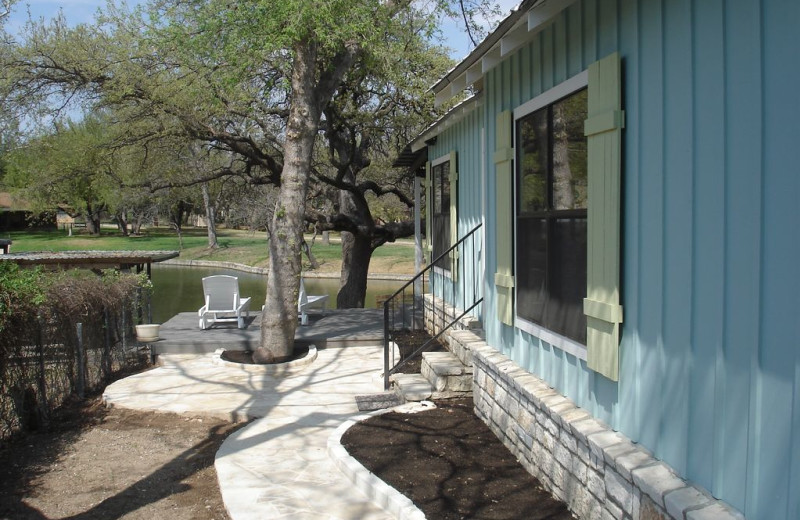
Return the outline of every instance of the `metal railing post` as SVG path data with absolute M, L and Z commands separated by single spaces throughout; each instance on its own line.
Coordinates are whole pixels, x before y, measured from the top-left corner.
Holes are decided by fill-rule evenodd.
M 83 399 L 85 395 L 86 370 L 85 361 L 83 339 L 83 323 L 77 323 L 77 367 L 78 371 L 77 392 L 79 398 Z
M 389 297 L 384 303 L 384 387 L 388 390 L 390 385 L 389 377 L 408 361 L 429 348 L 432 343 L 475 308 L 484 300 L 478 297 L 477 284 L 477 265 L 473 261 L 473 300 L 471 305 L 467 305 L 466 267 L 457 267 L 456 278 L 461 274 L 461 283 L 451 279 L 452 298 L 454 315 L 457 311 L 458 283 L 462 288 L 463 313 L 447 324 L 445 299 L 446 283 L 441 283 L 441 303 L 437 302 L 436 290 L 440 286 L 435 279 L 434 268 L 452 253 L 456 255 L 460 246 L 466 252 L 466 240 L 471 239 L 473 255 L 476 249 L 475 241 L 476 233 L 484 224 L 480 223 L 446 251 L 430 261 L 428 265 Z M 425 300 L 425 279 L 428 275 L 427 285 L 431 295 L 430 310 L 431 325 L 434 336 L 409 355 L 404 356 L 403 351 L 399 353 L 400 360 L 396 363 L 390 361 L 390 348 L 394 338 L 394 311 L 390 319 L 390 304 L 392 310 L 398 294 L 401 298 L 402 309 L 400 313 L 403 326 L 405 326 L 407 313 L 405 295 L 406 288 L 411 287 L 412 295 L 411 331 L 416 331 L 417 299 L 421 300 L 422 330 L 425 330 L 428 310 Z M 464 255 L 461 255 L 460 265 L 465 261 Z M 417 287 L 421 287 L 421 294 L 417 294 Z
M 384 390 L 389 390 L 390 386 L 389 376 L 390 377 L 389 369 L 390 371 L 390 348 L 389 315 L 389 308 L 388 306 L 391 299 L 389 299 L 384 302 L 384 373 Z

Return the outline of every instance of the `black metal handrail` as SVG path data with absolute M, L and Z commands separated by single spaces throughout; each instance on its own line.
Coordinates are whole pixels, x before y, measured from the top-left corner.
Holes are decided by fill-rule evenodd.
M 434 335 L 411 353 L 398 352 L 400 359 L 393 364 L 394 352 L 391 346 L 400 331 L 411 332 L 424 328 L 425 316 L 424 296 L 426 279 L 431 293 L 431 311 L 433 320 L 437 318 L 436 277 L 429 274 L 444 261 L 449 262 L 451 253 L 456 255 L 467 250 L 467 240 L 471 241 L 472 256 L 460 255 L 460 259 L 469 258 L 476 258 L 476 233 L 483 225 L 479 224 L 471 230 L 388 298 L 384 303 L 384 387 L 387 391 L 390 386 L 390 376 L 410 361 L 433 347 L 441 335 L 466 316 L 484 300 L 479 289 L 478 262 L 469 262 L 472 268 L 472 297 L 468 305 L 466 280 L 467 262 L 459 261 L 456 276 L 449 277 L 453 304 L 455 308 L 457 288 L 461 287 L 462 307 L 461 315 L 446 323 L 444 308 L 438 314 L 441 320 L 441 327 Z M 406 298 L 406 292 L 410 287 L 411 299 Z M 444 291 L 446 283 L 443 281 L 441 290 Z M 399 321 L 400 328 L 396 327 Z M 443 293 L 441 300 L 445 299 Z M 422 311 L 421 321 L 419 315 Z

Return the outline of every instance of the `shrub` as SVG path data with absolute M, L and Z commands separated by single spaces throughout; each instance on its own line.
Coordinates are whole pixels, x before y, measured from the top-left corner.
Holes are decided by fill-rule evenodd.
M 125 349 L 135 317 L 142 312 L 141 299 L 151 286 L 145 275 L 134 275 L 108 271 L 101 276 L 86 270 L 53 271 L 19 268 L 13 263 L 2 261 L 0 265 L 0 440 L 20 430 L 34 429 L 47 423 L 51 410 L 57 407 L 78 388 L 82 374 L 83 390 L 101 389 L 119 370 L 142 365 L 146 358 L 135 349 Z M 81 337 L 79 338 L 77 323 L 81 323 Z

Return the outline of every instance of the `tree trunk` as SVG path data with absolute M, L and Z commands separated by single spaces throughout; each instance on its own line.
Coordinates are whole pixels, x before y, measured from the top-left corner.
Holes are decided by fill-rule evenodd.
M 311 45 L 297 45 L 292 74 L 292 97 L 284 147 L 284 161 L 277 207 L 272 220 L 269 245 L 270 253 L 270 268 L 268 276 L 265 309 L 262 314 L 260 347 L 253 354 L 254 361 L 258 363 L 277 362 L 291 355 L 294 347 L 294 338 L 297 326 L 297 303 L 299 291 L 301 268 L 301 247 L 303 239 L 305 198 L 307 194 L 313 148 L 320 118 L 320 111 L 315 90 L 315 51 Z
M 129 236 L 127 217 L 125 210 L 121 210 L 117 212 L 116 217 L 118 227 L 123 236 Z
M 91 204 L 87 204 L 87 207 L 85 215 L 85 219 L 87 230 L 90 234 L 96 236 L 100 235 L 100 216 L 102 209 L 100 210 L 93 208 Z
M 357 232 L 342 232 L 342 266 L 340 282 L 340 289 L 337 295 L 337 308 L 364 308 L 370 259 L 373 251 L 372 244 L 372 235 L 375 228 L 375 224 L 368 203 L 363 195 L 340 189 L 339 200 L 340 212 L 348 217 L 357 224 Z M 355 185 L 355 174 L 352 170 L 344 176 L 345 182 Z
M 304 241 L 302 243 L 302 250 L 305 254 L 309 262 L 311 269 L 315 270 L 319 268 L 319 263 L 316 259 L 313 253 L 312 249 L 313 243 L 313 238 L 311 245 Z
M 208 188 L 208 183 L 203 183 L 201 186 L 206 215 L 208 240 L 208 249 L 214 249 L 218 248 L 216 229 L 216 207 L 211 201 Z
M 347 232 L 342 232 L 342 263 L 340 285 L 340 289 L 337 295 L 337 308 L 364 308 L 369 268 L 372 253 L 371 238 Z
M 179 241 L 179 250 L 181 250 L 181 252 L 183 248 L 182 233 L 182 228 L 174 222 L 171 222 L 170 224 L 172 228 L 176 231 Z
M 143 215 L 139 213 L 134 213 L 133 217 L 133 221 L 131 223 L 131 228 L 130 232 L 134 235 L 139 235 L 140 233 L 143 217 Z

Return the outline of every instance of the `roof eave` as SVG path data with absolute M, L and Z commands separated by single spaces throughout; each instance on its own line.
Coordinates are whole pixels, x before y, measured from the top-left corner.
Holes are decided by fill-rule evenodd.
M 435 94 L 435 105 L 439 106 L 469 87 L 481 84 L 484 75 L 498 64 L 507 56 L 524 45 L 551 23 L 557 15 L 578 0 L 523 0 L 474 50 L 435 84 L 429 89 Z

